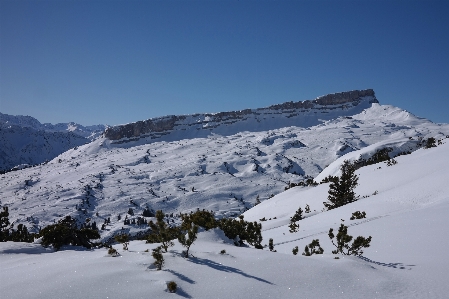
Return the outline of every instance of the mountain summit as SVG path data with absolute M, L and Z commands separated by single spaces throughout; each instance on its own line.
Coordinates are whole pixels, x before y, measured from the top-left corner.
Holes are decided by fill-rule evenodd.
M 312 101 L 287 102 L 282 104 L 273 105 L 265 108 L 251 109 L 236 111 L 174 116 L 176 115 L 165 116 L 107 128 L 104 135 L 107 139 L 121 142 L 134 141 L 144 138 L 148 141 L 174 141 L 189 138 L 206 137 L 212 134 L 227 136 L 244 131 L 259 132 L 293 126 L 308 127 L 320 124 L 325 120 L 329 120 L 339 116 L 354 115 L 371 106 L 372 103 L 379 103 L 372 89 L 348 91 L 321 96 Z

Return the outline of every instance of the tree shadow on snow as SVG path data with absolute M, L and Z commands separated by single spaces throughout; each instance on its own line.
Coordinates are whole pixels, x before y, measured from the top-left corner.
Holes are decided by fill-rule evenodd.
M 261 278 L 247 274 L 236 268 L 235 268 L 217 263 L 208 259 L 196 258 L 190 258 L 189 261 L 200 265 L 204 265 L 220 271 L 222 271 L 230 273 L 234 273 L 239 274 L 245 277 L 250 278 L 269 284 L 273 285 L 274 284 L 270 282 Z
M 182 288 L 178 287 L 175 293 L 172 293 L 178 295 L 185 298 L 192 298 L 189 294 L 182 290 Z M 168 292 L 168 290 L 165 291 Z
M 173 270 L 167 269 L 165 271 L 169 272 L 176 276 L 181 280 L 182 280 L 191 284 L 195 284 L 196 282 L 193 280 L 184 275 Z
M 417 266 L 415 265 L 405 265 L 402 263 L 385 263 L 374 261 L 366 257 L 362 256 L 357 256 L 361 259 L 367 262 L 376 264 L 381 266 L 393 268 L 398 269 L 405 269 L 409 270 L 413 269 L 409 267 Z

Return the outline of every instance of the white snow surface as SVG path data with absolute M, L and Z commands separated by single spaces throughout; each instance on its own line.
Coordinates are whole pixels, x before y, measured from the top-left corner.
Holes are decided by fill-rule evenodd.
M 43 248 L 38 244 L 0 242 L 0 290 L 3 298 L 260 298 L 447 298 L 449 293 L 449 262 L 447 258 L 449 213 L 449 139 L 445 138 L 442 144 L 435 148 L 417 150 L 411 154 L 397 157 L 398 164 L 388 167 L 384 162 L 358 169 L 359 184 L 355 192 L 362 197 L 358 201 L 330 211 L 321 211 L 327 198 L 328 183 L 314 187 L 295 187 L 279 194 L 244 213 L 246 220 L 257 221 L 264 217 L 271 220 L 263 221 L 263 244 L 267 244 L 269 238 L 273 238 L 277 252 L 234 246 L 220 230 L 202 231 L 190 250 L 194 256 L 188 259 L 181 257 L 182 247 L 176 242 L 164 256 L 166 263 L 162 271 L 157 271 L 152 264 L 151 250 L 159 244 L 147 244 L 143 241 L 131 241 L 128 251 L 123 251 L 119 244 L 113 246 L 121 253 L 120 257 L 109 257 L 106 249 L 87 250 L 68 246 L 57 252 Z M 337 229 L 341 221 L 349 227 L 348 232 L 354 236 L 372 236 L 371 245 L 361 257 L 339 255 L 339 260 L 331 252 L 333 247 L 327 235 L 329 228 Z M 304 214 L 305 218 L 299 222 L 300 232 L 289 233 L 287 223 L 298 207 L 304 209 L 307 203 L 313 212 Z M 325 251 L 323 255 L 302 256 L 303 247 L 318 238 Z M 351 212 L 366 211 L 367 219 L 349 220 Z M 168 293 L 166 283 L 174 280 L 178 286 L 177 294 Z M 291 249 L 299 246 L 299 255 L 293 255 Z M 227 254 L 219 254 L 224 249 Z

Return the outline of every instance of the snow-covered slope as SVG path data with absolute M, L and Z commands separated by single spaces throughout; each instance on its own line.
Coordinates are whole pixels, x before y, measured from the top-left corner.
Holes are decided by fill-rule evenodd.
M 315 177 L 327 166 L 343 155 L 371 146 L 370 151 L 388 145 L 397 151 L 414 151 L 417 147 L 419 137 L 442 137 L 449 134 L 449 126 L 418 118 L 398 108 L 373 103 L 371 107 L 355 115 L 336 118 L 311 127 L 292 127 L 256 132 L 247 131 L 227 136 L 211 135 L 206 138 L 185 139 L 177 141 L 156 141 L 141 144 L 147 137 L 122 143 L 102 137 L 88 144 L 67 151 L 46 164 L 0 175 L 1 204 L 9 206 L 11 218 L 16 224 L 23 223 L 36 230 L 66 215 L 77 218 L 82 223 L 88 218 L 100 224 L 109 217 L 111 222 L 101 234 L 106 239 L 119 230 L 133 232 L 146 228 L 135 225 L 123 225 L 124 217 L 131 207 L 134 213 L 130 218 L 138 218 L 146 207 L 156 210 L 160 209 L 169 214 L 201 209 L 214 210 L 218 216 L 236 216 L 255 205 L 257 196 L 262 202 L 283 191 L 289 182 L 298 182 L 310 177 Z M 392 119 L 388 115 L 399 116 Z
M 0 113 L 0 171 L 9 170 L 15 166 L 23 164 L 34 165 L 49 160 L 71 148 L 85 144 L 96 138 L 103 133 L 106 127 L 104 125 L 90 126 L 85 127 L 75 123 L 61 123 L 54 125 L 48 123 L 42 124 L 35 118 L 28 116 L 14 116 Z
M 195 257 L 187 259 L 181 257 L 182 247 L 177 243 L 164 255 L 166 263 L 162 271 L 156 271 L 152 265 L 151 249 L 158 245 L 132 240 L 127 253 L 115 244 L 122 256 L 114 258 L 107 256 L 106 249 L 86 250 L 65 250 L 54 253 L 35 244 L 13 243 L 0 243 L 0 275 L 2 298 L 170 298 L 177 296 L 188 298 L 417 298 L 448 298 L 449 261 L 446 257 L 448 245 L 449 182 L 449 139 L 445 138 L 442 145 L 429 149 L 420 149 L 409 155 L 397 157 L 398 164 L 388 167 L 384 162 L 358 169 L 359 184 L 355 192 L 363 197 L 358 201 L 330 211 L 320 212 L 327 195 L 328 183 L 314 187 L 295 187 L 261 203 L 244 214 L 246 220 L 271 219 L 263 222 L 264 245 L 273 237 L 276 252 L 234 246 L 218 230 L 202 232 L 190 251 Z M 362 257 L 341 256 L 336 260 L 331 253 L 333 247 L 327 235 L 329 228 L 337 228 L 342 221 L 349 227 L 348 232 L 354 236 L 372 236 L 371 246 L 366 249 Z M 312 210 L 300 223 L 300 232 L 289 233 L 287 225 L 290 218 L 298 207 L 304 208 L 308 203 Z M 323 255 L 301 256 L 302 249 L 313 239 L 318 239 L 325 251 Z M 351 213 L 358 210 L 366 211 L 367 219 L 349 220 Z M 179 288 L 177 295 L 169 293 L 166 286 L 167 281 L 175 281 Z M 293 255 L 291 249 L 299 246 L 299 255 Z M 227 253 L 219 254 L 224 249 Z

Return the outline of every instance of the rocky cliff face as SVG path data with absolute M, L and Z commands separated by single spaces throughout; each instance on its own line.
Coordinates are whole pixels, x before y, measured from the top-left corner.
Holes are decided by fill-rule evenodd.
M 145 120 L 118 126 L 110 127 L 105 130 L 105 137 L 117 143 L 139 140 L 141 138 L 171 141 L 187 138 L 206 137 L 211 134 L 229 135 L 244 131 L 257 131 L 277 129 L 282 127 L 293 126 L 307 127 L 319 124 L 323 121 L 342 116 L 355 114 L 366 108 L 370 107 L 372 103 L 378 103 L 373 89 L 365 89 L 331 94 L 319 97 L 311 101 L 288 102 L 271 106 L 264 108 L 206 114 L 181 115 L 177 116 L 173 115 Z

